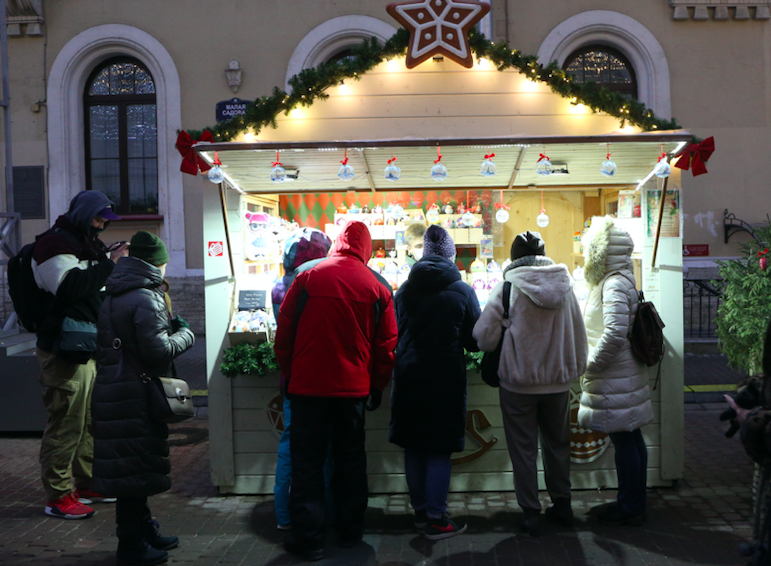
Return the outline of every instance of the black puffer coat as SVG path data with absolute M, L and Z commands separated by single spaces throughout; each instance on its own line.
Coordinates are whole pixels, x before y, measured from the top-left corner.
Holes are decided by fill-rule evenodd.
M 161 289 L 162 275 L 159 269 L 135 257 L 120 258 L 106 285 L 106 298 L 98 317 L 99 347 L 97 354 L 97 376 L 92 398 L 92 413 L 94 440 L 93 489 L 98 492 L 118 496 L 146 497 L 168 490 L 171 485 L 167 424 L 153 423 L 150 418 L 147 388 L 139 376 L 139 367 L 149 375 L 170 376 L 172 360 L 194 345 L 194 334 L 185 327 L 173 333 L 168 312 Z M 123 343 L 120 349 L 112 348 L 116 336 Z
M 394 300 L 399 334 L 391 401 L 390 442 L 405 448 L 441 454 L 459 452 L 464 450 L 466 410 L 466 375 L 464 350 L 479 351 L 471 332 L 481 312 L 474 290 L 461 280 L 459 272 L 452 261 L 436 255 L 428 255 L 414 265 L 407 280 L 397 293 Z

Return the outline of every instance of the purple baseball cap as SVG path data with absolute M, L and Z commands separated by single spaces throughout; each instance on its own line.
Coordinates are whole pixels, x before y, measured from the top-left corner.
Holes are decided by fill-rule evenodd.
M 113 212 L 112 207 L 108 206 L 96 214 L 106 220 L 120 220 L 121 218 Z

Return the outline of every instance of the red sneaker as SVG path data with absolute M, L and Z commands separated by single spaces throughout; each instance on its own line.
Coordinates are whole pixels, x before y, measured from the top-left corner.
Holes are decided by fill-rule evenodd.
M 111 497 L 100 494 L 89 489 L 84 489 L 76 488 L 74 496 L 83 504 L 88 505 L 95 503 L 114 503 L 118 499 L 115 497 Z
M 91 507 L 81 504 L 73 494 L 69 494 L 57 500 L 48 500 L 45 512 L 48 515 L 65 519 L 84 519 L 93 516 L 95 512 Z

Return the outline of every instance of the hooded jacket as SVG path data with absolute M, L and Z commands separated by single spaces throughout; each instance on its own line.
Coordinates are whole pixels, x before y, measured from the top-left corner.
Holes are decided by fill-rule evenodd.
M 279 310 L 287 291 L 296 277 L 298 268 L 303 264 L 310 261 L 326 257 L 332 243 L 327 235 L 316 229 L 306 227 L 299 230 L 290 237 L 284 244 L 283 261 L 284 275 L 274 286 L 272 290 L 272 300 L 274 316 L 277 320 Z
M 153 422 L 150 417 L 147 388 L 140 376 L 140 371 L 152 376 L 172 376 L 172 360 L 194 345 L 194 335 L 188 328 L 172 329 L 161 286 L 162 280 L 160 269 L 134 257 L 122 257 L 106 284 L 106 299 L 99 316 L 98 329 L 97 375 L 92 396 L 92 417 L 94 441 L 93 489 L 101 493 L 135 497 L 148 496 L 168 490 L 171 485 L 167 424 Z M 117 337 L 121 342 L 120 350 L 112 347 Z
M 638 308 L 638 295 L 635 287 L 631 258 L 634 243 L 628 233 L 614 226 L 612 219 L 596 217 L 585 238 L 586 244 L 585 277 L 589 292 L 584 317 L 589 343 L 589 353 L 586 373 L 582 382 L 582 393 L 578 415 L 578 423 L 580 427 L 606 432 L 633 431 L 653 421 L 647 368 L 633 356 L 628 336 Z
M 37 346 L 43 350 L 51 352 L 58 336 L 63 318 L 67 317 L 86 322 L 96 323 L 101 303 L 100 291 L 116 265 L 106 255 L 105 246 L 98 236 L 99 231 L 91 226 L 93 219 L 105 208 L 114 204 L 100 191 L 82 191 L 71 200 L 69 211 L 56 220 L 52 230 L 39 237 L 35 245 L 32 261 L 33 274 L 39 287 L 55 296 L 56 300 L 52 313 L 42 324 L 38 335 Z
M 512 283 L 508 321 L 503 321 L 502 291 L 504 283 L 499 283 L 492 291 L 484 311 L 475 326 L 473 334 L 482 351 L 493 351 L 497 347 L 501 333 L 505 329 L 498 374 L 501 388 L 517 393 L 538 394 L 564 392 L 570 388 L 570 382 L 582 375 L 585 369 L 587 348 L 586 335 L 578 301 L 573 291 L 572 281 L 565 265 L 559 264 L 544 256 L 525 256 L 511 263 L 504 272 L 504 280 Z
M 399 336 L 391 399 L 390 442 L 405 448 L 443 454 L 462 451 L 464 447 L 466 419 L 466 367 L 464 350 L 479 351 L 472 334 L 473 328 L 481 313 L 476 295 L 472 288 L 461 280 L 460 273 L 453 262 L 437 255 L 428 255 L 417 262 L 410 272 L 408 279 L 397 292 L 394 300 Z
M 390 284 L 365 265 L 373 252 L 369 229 L 361 222 L 351 221 L 343 229 L 335 243 L 330 257 L 310 269 L 298 274 L 288 291 L 280 308 L 274 350 L 284 378 L 289 381 L 288 390 L 290 394 L 314 397 L 367 397 L 372 387 L 382 391 L 391 379 L 397 335 Z

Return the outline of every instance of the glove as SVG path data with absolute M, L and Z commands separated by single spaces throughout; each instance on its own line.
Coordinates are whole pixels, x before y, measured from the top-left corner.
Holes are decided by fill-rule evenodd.
M 171 320 L 172 330 L 175 333 L 182 328 L 190 328 L 189 324 L 182 318 L 177 316 Z
M 377 409 L 380 405 L 382 401 L 382 392 L 371 386 L 369 397 L 365 407 L 367 411 L 373 411 Z

